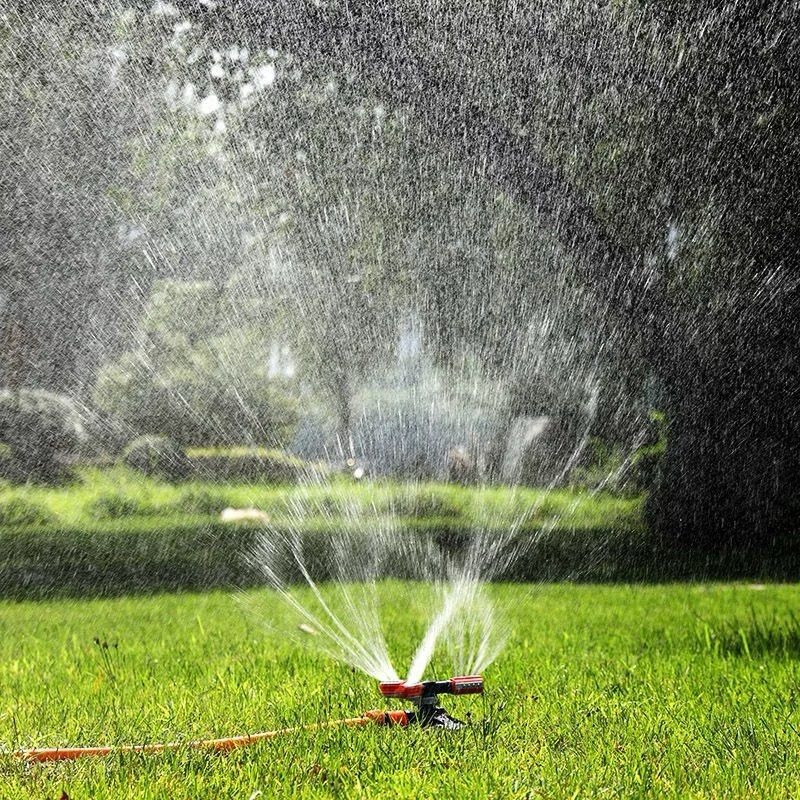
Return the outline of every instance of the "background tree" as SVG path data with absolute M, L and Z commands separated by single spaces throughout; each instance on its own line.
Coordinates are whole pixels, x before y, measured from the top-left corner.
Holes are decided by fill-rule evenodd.
M 286 364 L 276 363 L 274 344 L 261 323 L 260 312 L 250 308 L 250 326 L 240 307 L 232 308 L 228 299 L 211 283 L 182 283 L 167 280 L 156 284 L 141 321 L 136 347 L 99 372 L 94 399 L 101 410 L 124 423 L 133 434 L 163 434 L 183 445 L 229 445 L 256 444 L 278 446 L 286 444 L 296 423 L 296 402 Z
M 796 256 L 796 208 L 791 190 L 797 146 L 796 40 L 788 33 L 798 24 L 796 7 L 774 3 L 720 8 L 715 4 L 613 4 L 590 7 L 551 3 L 534 7 L 471 7 L 469 14 L 445 4 L 331 3 L 320 9 L 307 3 L 257 14 L 251 2 L 228 4 L 224 19 L 207 19 L 259 42 L 356 73 L 386 104 L 401 106 L 425 124 L 428 136 L 470 164 L 487 164 L 487 178 L 538 213 L 565 245 L 580 256 L 584 279 L 600 289 L 618 326 L 626 326 L 625 361 L 644 359 L 663 387 L 670 427 L 665 476 L 651 506 L 654 523 L 667 534 L 715 545 L 764 544 L 795 527 L 798 455 L 796 350 L 788 321 L 797 317 Z M 678 248 L 664 245 L 668 235 L 683 242 Z
M 3 94 L 8 105 L 2 132 L 3 169 L 0 214 L 3 220 L 4 246 L 0 255 L 0 292 L 0 343 L 3 349 L 3 366 L 15 374 L 0 377 L 25 386 L 74 391 L 84 385 L 93 360 L 90 346 L 114 330 L 115 298 L 128 275 L 138 272 L 127 245 L 132 231 L 122 224 L 111 191 L 125 173 L 128 162 L 125 146 L 127 133 L 148 118 L 146 96 L 131 95 L 118 76 L 126 55 L 115 47 L 101 8 L 66 9 L 40 8 L 34 17 L 22 6 L 11 6 L 1 21 Z
M 396 308 L 417 306 L 436 357 L 452 366 L 467 348 L 515 383 L 516 414 L 539 405 L 542 352 L 561 362 L 564 376 L 596 376 L 604 388 L 598 421 L 610 437 L 631 436 L 644 398 L 665 406 L 669 431 L 664 477 L 651 500 L 652 520 L 665 534 L 716 546 L 762 544 L 793 529 L 799 478 L 796 350 L 791 322 L 797 316 L 795 163 L 797 150 L 796 7 L 789 4 L 644 3 L 453 6 L 443 2 L 360 0 L 271 4 L 234 0 L 224 4 L 115 5 L 38 18 L 59 36 L 39 36 L 33 50 L 22 47 L 20 15 L 4 17 L 13 66 L 33 58 L 8 94 L 20 109 L 9 138 L 18 194 L 7 210 L 15 232 L 5 286 L 6 342 L 23 342 L 31 381 L 81 374 L 99 328 L 78 299 L 84 292 L 108 310 L 116 276 L 140 273 L 143 298 L 158 273 L 200 276 L 223 288 L 232 272 L 257 276 L 251 286 L 301 321 L 303 352 L 338 407 L 340 439 L 348 435 L 353 388 L 377 359 L 391 357 Z M 135 268 L 114 254 L 112 268 L 64 278 L 68 303 L 35 294 L 53 251 L 40 242 L 58 242 L 65 265 L 99 265 L 101 248 L 120 249 L 110 232 L 120 218 L 147 232 Z M 77 95 L 88 102 L 67 107 L 46 76 L 63 56 L 51 48 L 67 31 Z M 122 59 L 113 53 L 121 32 L 145 42 Z M 55 202 L 42 189 L 55 174 L 65 196 Z M 173 116 L 154 116 L 153 92 L 163 97 Z M 144 116 L 121 112 L 132 97 L 145 103 Z M 45 159 L 24 159 L 20 143 L 29 140 Z M 80 67 L 104 59 L 108 71 Z M 278 274 L 263 278 L 270 256 Z M 69 184 L 71 167 L 87 178 Z M 52 165 L 52 152 L 66 153 L 63 163 Z M 93 161 L 88 149 L 114 156 Z M 30 324 L 41 306 L 40 331 Z

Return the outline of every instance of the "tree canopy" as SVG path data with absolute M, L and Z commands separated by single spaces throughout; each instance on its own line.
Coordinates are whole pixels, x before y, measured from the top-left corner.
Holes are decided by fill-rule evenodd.
M 342 436 L 351 426 L 352 398 L 369 373 L 392 359 L 403 315 L 419 314 L 434 359 L 452 368 L 468 352 L 512 389 L 505 398 L 508 419 L 545 405 L 569 408 L 588 386 L 601 386 L 596 432 L 612 439 L 634 438 L 650 404 L 666 412 L 668 443 L 661 480 L 650 505 L 653 522 L 664 534 L 714 543 L 764 542 L 795 529 L 800 476 L 797 350 L 792 322 L 798 315 L 796 164 L 798 151 L 797 8 L 787 3 L 730 4 L 669 2 L 503 4 L 370 0 L 262 4 L 252 1 L 109 3 L 38 15 L 34 38 L 22 3 L 4 17 L 4 85 L 16 111 L 6 138 L 12 184 L 2 211 L 14 236 L 4 257 L 4 382 L 72 390 L 93 383 L 98 364 L 111 361 L 100 384 L 132 379 L 136 357 L 122 354 L 159 277 L 201 282 L 263 301 L 262 319 L 281 324 L 336 407 Z M 182 343 L 181 358 L 199 368 L 220 358 L 211 333 L 205 343 Z

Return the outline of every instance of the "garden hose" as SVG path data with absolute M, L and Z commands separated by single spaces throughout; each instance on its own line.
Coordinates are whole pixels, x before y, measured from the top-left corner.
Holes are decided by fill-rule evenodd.
M 378 688 L 384 697 L 406 699 L 413 703 L 415 710 L 370 710 L 361 716 L 308 724 L 225 738 L 181 742 L 83 747 L 34 748 L 14 751 L 13 755 L 29 763 L 63 761 L 92 756 L 102 757 L 114 754 L 138 753 L 149 754 L 189 749 L 222 752 L 297 732 L 319 730 L 340 726 L 357 727 L 373 724 L 405 727 L 412 725 L 429 728 L 459 729 L 465 724 L 452 717 L 438 705 L 438 694 L 462 695 L 483 693 L 483 680 L 481 676 L 458 676 L 445 681 L 433 681 L 410 683 L 399 681 L 381 683 Z
M 29 763 L 74 760 L 81 757 L 102 757 L 118 753 L 138 753 L 149 754 L 189 749 L 216 751 L 227 751 L 284 735 L 305 731 L 319 730 L 338 726 L 357 727 L 371 724 L 386 725 L 396 724 L 402 726 L 409 724 L 406 712 L 400 711 L 381 711 L 375 710 L 366 712 L 362 717 L 347 718 L 278 729 L 233 737 L 195 741 L 111 746 L 38 748 L 15 751 L 14 755 Z

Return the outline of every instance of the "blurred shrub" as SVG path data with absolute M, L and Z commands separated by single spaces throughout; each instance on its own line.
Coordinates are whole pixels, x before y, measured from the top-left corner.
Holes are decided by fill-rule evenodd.
M 400 517 L 421 518 L 452 518 L 459 517 L 462 513 L 462 508 L 454 499 L 439 493 L 430 491 L 422 491 L 420 492 L 408 492 L 389 498 L 381 510 L 385 513 L 391 513 Z
M 335 498 L 327 495 L 303 495 L 291 493 L 282 497 L 280 503 L 276 504 L 276 510 L 291 517 L 298 518 L 323 517 L 337 517 L 346 516 L 348 512 L 346 500 L 341 503 Z M 360 512 L 360 506 L 357 501 L 351 504 L 354 516 Z
M 116 595 L 135 592 L 244 587 L 264 583 L 264 575 L 250 555 L 263 530 L 262 526 L 188 523 L 143 518 L 100 522 L 93 525 L 30 531 L 0 530 L 0 597 L 33 598 L 91 594 Z M 598 581 L 708 578 L 709 574 L 725 577 L 752 576 L 752 560 L 733 553 L 729 559 L 715 559 L 711 564 L 706 551 L 689 552 L 677 547 L 657 552 L 651 539 L 640 531 L 600 529 L 550 531 L 543 537 L 537 529 L 522 528 L 516 538 L 522 555 L 497 579 L 529 581 L 580 579 Z M 307 567 L 315 581 L 331 579 L 330 544 L 340 539 L 342 529 L 338 523 L 301 530 L 303 552 L 308 554 Z M 417 521 L 409 524 L 403 535 L 427 537 L 454 552 L 462 552 L 469 540 L 460 521 L 444 522 L 434 528 Z M 403 556 L 402 550 L 390 554 L 385 566 L 387 577 L 419 578 L 418 567 Z M 785 579 L 798 571 L 798 554 L 789 547 L 775 554 L 774 572 Z M 290 566 L 286 576 L 288 581 L 303 581 L 296 566 Z M 294 537 L 297 529 L 290 527 L 275 535 Z
M 137 498 L 122 494 L 108 494 L 98 498 L 89 506 L 89 514 L 96 519 L 119 519 L 132 516 L 143 516 L 152 512 L 152 508 L 147 504 Z
M 181 447 L 173 440 L 163 436 L 148 435 L 140 437 L 132 441 L 123 451 L 123 460 L 126 465 L 135 470 L 149 476 L 159 477 L 172 481 L 184 480 L 189 475 L 191 467 L 189 460 Z
M 19 482 L 31 481 L 49 483 L 59 482 L 70 476 L 70 463 L 87 437 L 83 425 L 83 416 L 76 405 L 69 397 L 41 390 L 22 389 L 17 391 L 0 390 L 0 440 L 5 446 L 5 454 L 0 457 L 0 467 L 4 472 L 3 477 Z
M 162 281 L 155 286 L 141 321 L 141 342 L 137 349 L 123 354 L 117 362 L 105 366 L 98 374 L 93 397 L 99 409 L 129 429 L 145 434 L 168 436 L 183 445 L 236 445 L 245 442 L 263 442 L 280 447 L 290 439 L 297 421 L 296 403 L 286 371 L 277 375 L 273 365 L 275 342 L 263 325 L 252 321 L 235 329 L 224 312 L 225 297 L 211 284 Z
M 37 504 L 19 497 L 12 497 L 0 502 L 0 526 L 31 525 L 45 525 L 52 522 L 54 517 L 48 510 Z
M 230 481 L 283 483 L 295 482 L 306 466 L 303 461 L 279 451 L 260 448 L 194 448 L 187 451 L 192 476 L 198 479 L 222 482 Z
M 207 515 L 218 514 L 229 505 L 225 497 L 219 494 L 200 489 L 189 489 L 181 494 L 170 506 L 175 510 L 185 514 L 198 514 Z
M 666 418 L 662 412 L 652 410 L 649 415 L 649 420 L 643 444 L 634 450 L 627 461 L 622 447 L 617 444 L 610 444 L 596 436 L 590 439 L 584 464 L 572 470 L 569 477 L 569 482 L 572 487 L 594 489 L 602 487 L 611 491 L 640 493 L 651 490 L 658 479 L 662 460 L 666 447 Z
M 595 490 L 602 487 L 612 491 L 618 491 L 634 488 L 625 484 L 624 456 L 621 447 L 615 444 L 609 444 L 600 437 L 590 437 L 584 456 L 584 463 L 572 469 L 569 474 L 568 483 L 571 487 Z
M 415 516 L 422 517 L 457 517 L 461 515 L 462 510 L 458 504 L 451 498 L 436 493 L 424 492 L 417 495 L 415 511 Z
M 660 475 L 661 467 L 667 444 L 667 425 L 666 416 L 661 412 L 652 409 L 650 413 L 650 425 L 645 443 L 635 451 L 632 458 L 633 470 L 633 478 L 638 488 L 642 490 L 650 490 L 657 484 Z

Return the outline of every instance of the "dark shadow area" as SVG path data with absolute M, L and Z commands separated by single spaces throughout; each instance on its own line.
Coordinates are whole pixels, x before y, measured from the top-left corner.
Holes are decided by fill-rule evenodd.
M 721 624 L 714 625 L 704 622 L 699 632 L 702 647 L 709 652 L 722 657 L 758 658 L 763 656 L 793 658 L 800 658 L 800 622 L 793 614 L 762 617 L 752 611 L 749 618 L 743 620 L 733 619 Z
M 534 543 L 523 551 L 503 577 L 515 581 L 567 581 L 601 583 L 697 581 L 737 580 L 794 581 L 800 577 L 800 555 L 791 542 L 777 543 L 770 547 L 734 547 L 711 552 L 703 547 L 663 541 L 656 536 L 644 533 L 596 530 L 555 533 Z
M 215 525 L 154 528 L 142 522 L 137 526 L 126 523 L 91 531 L 84 530 L 28 528 L 0 532 L 0 597 L 8 599 L 108 596 L 167 591 L 187 591 L 250 587 L 265 583 L 259 569 L 247 559 L 263 529 L 256 525 Z M 607 583 L 733 580 L 794 581 L 800 579 L 800 556 L 791 543 L 768 550 L 734 550 L 717 554 L 663 544 L 646 535 L 599 530 L 541 533 L 530 531 L 519 534 L 520 554 L 497 579 L 516 582 L 572 582 Z M 751 655 L 760 648 L 781 647 L 792 653 L 798 652 L 798 627 L 774 626 L 752 622 L 744 629 Z M 304 532 L 304 562 L 315 580 L 330 578 L 329 531 Z M 442 524 L 409 526 L 408 535 L 432 536 L 438 544 L 456 553 L 469 541 L 460 527 Z M 719 632 L 718 640 L 724 652 L 737 653 L 740 627 L 733 626 L 730 633 Z M 413 568 L 397 560 L 386 564 L 386 577 L 413 578 Z M 289 577 L 300 580 L 300 573 Z

